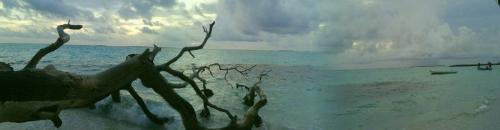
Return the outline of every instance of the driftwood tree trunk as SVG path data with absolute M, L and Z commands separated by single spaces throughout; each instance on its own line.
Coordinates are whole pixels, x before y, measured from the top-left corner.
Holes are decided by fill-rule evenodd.
M 226 127 L 213 129 L 251 129 L 253 125 L 258 126 L 262 123 L 257 111 L 267 103 L 267 99 L 261 88 L 255 86 L 262 81 L 260 80 L 253 86 L 249 94 L 253 96 L 251 106 L 243 117 L 239 119 L 228 111 L 211 103 L 208 98 L 215 93 L 205 87 L 206 81 L 198 75 L 211 66 L 217 66 L 222 70 L 226 70 L 225 78 L 228 70 L 235 70 L 241 73 L 245 73 L 252 68 L 241 70 L 237 67 L 231 68 L 222 68 L 219 64 L 196 68 L 195 67 L 193 75 L 188 76 L 180 71 L 172 69 L 170 65 L 174 63 L 186 52 L 190 53 L 194 57 L 191 51 L 202 49 L 207 42 L 211 35 L 215 22 L 211 23 L 208 29 L 203 27 L 206 36 L 201 44 L 197 46 L 183 48 L 178 55 L 164 64 L 156 65 L 153 62 L 156 55 L 161 49 L 155 46 L 153 50 L 146 49 L 142 54 L 133 54 L 129 55 L 126 61 L 104 71 L 91 75 L 79 75 L 61 71 L 50 65 L 42 69 L 37 69 L 36 66 L 41 59 L 50 52 L 54 51 L 65 43 L 69 41 L 69 35 L 64 32 L 64 29 L 81 29 L 82 25 L 71 25 L 68 21 L 68 24 L 59 25 L 58 28 L 59 37 L 56 42 L 40 50 L 21 71 L 13 71 L 11 67 L 0 63 L 0 100 L 0 122 L 21 122 L 39 120 L 51 120 L 56 127 L 60 126 L 62 122 L 59 118 L 58 115 L 61 110 L 81 107 L 91 107 L 94 103 L 111 95 L 115 101 L 119 101 L 119 90 L 127 90 L 137 101 L 146 115 L 154 122 L 160 124 L 167 120 L 164 118 L 159 118 L 148 110 L 145 103 L 135 91 L 130 83 L 135 80 L 140 79 L 142 83 L 145 87 L 151 88 L 157 93 L 181 115 L 184 127 L 189 130 L 210 129 L 203 126 L 199 123 L 195 110 L 191 104 L 175 92 L 174 89 L 183 88 L 187 85 L 191 86 L 196 93 L 203 101 L 204 108 L 201 113 L 203 117 L 210 116 L 209 108 L 211 108 L 225 113 L 232 120 Z M 187 83 L 177 84 L 169 83 L 159 72 L 164 71 L 185 81 Z M 203 89 L 200 88 L 193 79 L 197 79 L 203 82 Z M 260 98 L 256 103 L 252 103 L 256 94 Z
M 6 71 L 0 72 L 0 80 L 2 83 L 0 94 L 0 102 L 2 102 L 0 109 L 0 122 L 7 121 L 19 122 L 43 119 L 52 119 L 57 126 L 59 126 L 57 114 L 63 109 L 79 107 L 86 107 L 108 95 L 112 92 L 117 91 L 127 84 L 138 78 L 143 72 L 144 65 L 153 64 L 147 60 L 148 50 L 142 55 L 118 65 L 112 68 L 94 75 L 78 75 L 60 71 L 50 66 L 43 69 L 33 69 L 17 71 Z
M 78 75 L 57 70 L 52 66 L 48 66 L 43 69 L 36 69 L 36 65 L 44 56 L 60 47 L 65 43 L 69 41 L 69 35 L 64 32 L 64 29 L 80 29 L 82 25 L 74 25 L 68 24 L 59 25 L 57 29 L 60 37 L 52 44 L 47 47 L 40 50 L 30 61 L 23 70 L 17 71 L 4 71 L 0 72 L 1 91 L 0 92 L 0 122 L 10 121 L 11 122 L 20 122 L 47 119 L 51 119 L 56 126 L 61 126 L 61 121 L 57 116 L 60 111 L 68 108 L 87 107 L 109 95 L 109 93 L 117 91 L 129 83 L 137 79 L 143 72 L 145 68 L 153 64 L 151 52 L 147 50 L 140 55 L 133 57 L 122 63 L 102 72 L 92 75 Z
M 0 71 L 13 71 L 13 69 L 9 64 L 2 62 L 0 62 Z

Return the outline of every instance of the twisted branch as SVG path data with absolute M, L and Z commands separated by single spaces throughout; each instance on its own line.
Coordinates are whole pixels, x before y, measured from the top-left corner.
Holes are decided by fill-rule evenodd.
M 234 66 L 226 68 L 222 67 L 223 66 L 218 63 L 216 63 L 208 65 L 208 69 L 210 69 L 211 66 L 217 66 L 219 70 L 224 71 L 225 71 L 224 78 L 226 82 L 229 82 L 227 78 L 227 76 L 229 72 L 229 71 L 233 70 L 239 73 L 244 76 L 246 76 L 249 70 L 250 71 L 257 65 L 254 65 L 248 68 L 243 67 L 239 65 Z M 243 70 L 240 70 L 241 69 Z
M 57 31 L 59 36 L 57 40 L 55 42 L 48 46 L 39 50 L 32 58 L 29 62 L 24 68 L 25 70 L 27 69 L 31 69 L 36 68 L 36 66 L 41 59 L 46 55 L 54 51 L 70 40 L 70 36 L 66 33 L 63 31 L 66 29 L 78 30 L 82 28 L 84 26 L 80 25 L 71 25 L 69 20 L 67 24 L 64 24 L 57 26 Z
M 13 71 L 13 69 L 9 64 L 2 62 L 0 62 L 0 71 Z
M 209 30 L 208 30 L 203 26 L 202 26 L 204 31 L 206 34 L 206 35 L 203 41 L 200 45 L 196 46 L 186 47 L 182 48 L 181 52 L 179 53 L 173 58 L 167 62 L 159 66 L 167 67 L 170 66 L 170 65 L 178 60 L 185 52 L 189 52 L 192 57 L 196 57 L 191 53 L 191 51 L 198 50 L 203 48 L 210 37 L 211 37 L 212 29 L 215 23 L 215 21 L 213 21 L 209 26 Z M 159 69 L 162 70 L 164 69 Z
M 246 88 L 244 89 L 248 90 L 248 94 L 244 96 L 243 100 L 245 101 L 243 103 L 248 106 L 250 106 L 254 105 L 254 99 L 256 95 L 256 92 L 257 94 L 259 90 L 260 92 L 260 87 L 258 86 L 262 81 L 263 78 L 268 76 L 268 73 L 272 71 L 270 70 L 265 70 L 267 71 L 262 71 L 257 78 L 259 80 L 250 87 L 247 86 L 242 84 L 237 84 L 238 89 L 240 87 Z
M 131 82 L 139 78 L 145 87 L 151 88 L 173 107 L 181 116 L 185 128 L 189 130 L 210 129 L 200 125 L 196 116 L 197 115 L 192 105 L 175 92 L 173 88 L 183 87 L 189 84 L 203 101 L 204 108 L 201 115 L 209 115 L 209 107 L 225 113 L 231 120 L 230 124 L 225 127 L 216 129 L 234 130 L 235 129 L 251 129 L 253 125 L 258 126 L 262 123 L 261 119 L 258 114 L 259 109 L 267 103 L 267 99 L 263 91 L 257 85 L 261 83 L 262 77 L 266 76 L 268 71 L 260 75 L 258 82 L 253 85 L 251 93 L 260 97 L 260 100 L 250 107 L 242 119 L 238 119 L 227 110 L 219 107 L 209 102 L 208 97 L 207 81 L 198 74 L 208 70 L 213 77 L 213 74 L 209 67 L 218 66 L 219 70 L 226 71 L 225 78 L 227 82 L 227 74 L 230 70 L 234 70 L 245 76 L 254 66 L 247 68 L 238 65 L 225 68 L 218 63 L 198 68 L 194 67 L 192 75 L 187 76 L 182 72 L 173 69 L 169 66 L 177 61 L 186 51 L 194 58 L 192 51 L 202 49 L 210 37 L 215 21 L 208 28 L 202 27 L 206 35 L 201 45 L 183 48 L 176 57 L 161 65 L 154 66 L 153 60 L 155 56 L 161 49 L 155 45 L 152 52 L 148 49 L 139 55 L 129 55 L 129 60 L 114 67 L 93 75 L 85 76 L 75 75 L 53 69 L 38 70 L 41 75 L 50 76 L 56 80 L 49 80 L 60 85 L 44 92 L 32 91 L 26 91 L 32 94 L 40 94 L 50 93 L 50 97 L 58 98 L 53 100 L 69 99 L 69 101 L 45 107 L 35 108 L 41 110 L 34 112 L 40 117 L 28 117 L 19 121 L 25 121 L 47 119 L 51 119 L 56 126 L 60 126 L 61 122 L 57 115 L 60 110 L 79 107 L 87 107 L 117 91 L 124 89 L 128 90 L 141 107 L 147 116 L 155 122 L 162 123 L 164 120 L 157 117 L 147 110 L 145 103 L 130 85 Z M 65 24 L 57 26 L 59 37 L 56 42 L 45 48 L 40 50 L 30 61 L 30 63 L 23 69 L 32 69 L 36 70 L 36 65 L 42 57 L 55 50 L 65 43 L 69 41 L 69 35 L 64 32 L 64 29 L 80 29 L 82 25 L 73 25 L 69 24 Z M 159 72 L 164 71 L 186 82 L 182 84 L 176 84 L 168 83 L 166 79 Z M 54 94 L 53 90 L 59 90 L 56 88 L 66 88 L 68 84 L 63 83 L 61 79 L 70 79 L 70 86 L 75 88 L 68 91 L 60 92 Z M 203 90 L 195 83 L 195 78 L 203 82 Z M 13 97 L 9 97 L 8 101 L 20 98 L 21 94 Z M 11 121 L 11 118 L 17 118 L 17 116 L 7 117 L 6 120 Z M 21 73 L 33 73 L 36 71 L 22 71 Z M 22 109 L 25 111 L 31 111 L 31 107 Z M 36 98 L 36 96 L 29 96 L 26 98 Z M 23 88 L 31 88 L 31 84 L 26 84 L 30 86 Z M 15 108 L 9 108 L 9 110 L 18 110 Z M 114 93 L 116 99 L 119 95 Z M 52 86 L 50 81 L 47 86 Z M 30 115 L 30 113 L 20 113 Z M 43 98 L 39 98 L 45 100 L 50 100 Z M 2 114 L 11 114 L 7 112 Z
M 186 82 L 194 89 L 196 93 L 203 101 L 204 106 L 204 110 L 202 111 L 201 115 L 206 117 L 210 115 L 209 113 L 208 106 L 220 111 L 227 111 L 227 110 L 217 107 L 209 102 L 207 97 L 198 86 L 195 82 L 192 77 L 189 77 L 185 75 L 181 72 L 173 69 L 169 66 L 178 60 L 185 52 L 189 52 L 192 57 L 196 57 L 190 52 L 192 51 L 202 49 L 208 40 L 211 36 L 212 31 L 215 24 L 215 21 L 209 25 L 209 29 L 207 30 L 203 25 L 203 29 L 206 34 L 206 35 L 203 41 L 200 45 L 196 46 L 185 47 L 173 58 L 167 62 L 163 64 L 156 66 L 157 70 L 165 71 L 176 77 L 177 77 Z M 227 113 L 229 117 L 232 121 L 236 119 L 229 113 Z

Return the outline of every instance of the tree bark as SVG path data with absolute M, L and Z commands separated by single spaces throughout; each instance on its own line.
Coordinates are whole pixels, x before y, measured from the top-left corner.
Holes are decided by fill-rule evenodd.
M 151 88 L 157 93 L 175 109 L 175 110 L 179 112 L 182 118 L 184 127 L 188 130 L 218 129 L 225 130 L 247 129 L 251 129 L 252 127 L 260 118 L 258 114 L 259 109 L 263 107 L 267 103 L 267 99 L 263 91 L 258 87 L 252 92 L 257 94 L 260 98 L 260 100 L 248 109 L 243 119 L 237 121 L 234 117 L 232 122 L 226 126 L 221 128 L 208 128 L 201 126 L 197 119 L 197 117 L 194 109 L 190 103 L 184 99 L 173 90 L 173 88 L 169 87 L 164 79 L 161 75 L 159 70 L 155 69 L 151 69 L 144 73 L 140 78 L 143 85 Z
M 65 29 L 69 29 L 78 30 L 82 28 L 84 26 L 80 25 L 71 25 L 70 22 L 69 20 L 67 24 L 65 24 L 57 26 L 57 30 L 59 37 L 55 42 L 44 48 L 39 50 L 35 55 L 24 68 L 25 69 L 31 69 L 36 68 L 36 66 L 41 59 L 46 55 L 51 52 L 54 51 L 70 40 L 70 36 L 66 33 L 64 31 Z
M 3 85 L 0 88 L 0 103 L 0 122 L 20 122 L 38 120 L 52 118 L 56 119 L 60 110 L 71 108 L 83 107 L 87 107 L 107 96 L 112 92 L 118 91 L 123 86 L 138 78 L 143 72 L 145 68 L 152 65 L 149 52 L 147 49 L 144 53 L 107 70 L 94 75 L 77 75 L 57 70 L 53 67 L 49 66 L 43 69 L 33 69 L 17 71 L 0 71 L 0 81 Z M 54 122 L 57 127 L 60 123 Z M 45 111 L 48 107 L 50 111 Z
M 9 64 L 2 62 L 0 62 L 0 71 L 13 71 L 13 69 Z
M 198 68 L 192 76 L 186 76 L 182 72 L 170 68 L 170 65 L 175 62 L 187 51 L 194 57 L 191 51 L 202 49 L 210 37 L 215 22 L 211 23 L 208 30 L 204 28 L 206 35 L 202 43 L 197 46 L 183 48 L 176 57 L 161 65 L 155 66 L 153 62 L 156 55 L 161 49 L 155 45 L 151 52 L 148 48 L 141 54 L 133 54 L 129 55 L 126 61 L 104 71 L 91 75 L 79 75 L 61 71 L 50 65 L 42 69 L 37 69 L 36 66 L 43 57 L 69 41 L 69 35 L 65 34 L 63 29 L 80 29 L 81 25 L 71 25 L 68 23 L 57 27 L 59 35 L 58 41 L 39 51 L 21 71 L 13 71 L 10 65 L 0 64 L 0 91 L 0 122 L 21 122 L 39 120 L 51 120 L 57 128 L 63 123 L 58 115 L 61 110 L 73 108 L 88 107 L 110 95 L 114 96 L 114 100 L 119 100 L 119 90 L 124 89 L 128 91 L 141 107 L 147 117 L 156 123 L 163 123 L 166 119 L 157 117 L 148 110 L 146 105 L 130 84 L 133 80 L 140 79 L 142 84 L 146 87 L 151 88 L 176 110 L 180 113 L 184 127 L 189 130 L 218 129 L 230 130 L 245 129 L 251 129 L 254 125 L 259 126 L 262 121 L 257 112 L 267 103 L 267 99 L 261 88 L 256 86 L 261 82 L 261 77 L 250 92 L 252 101 L 256 94 L 260 99 L 248 109 L 243 118 L 239 119 L 228 111 L 213 104 L 208 100 L 209 93 L 204 81 L 198 74 L 208 67 Z M 203 101 L 205 116 L 209 116 L 209 108 L 224 112 L 232 120 L 227 126 L 220 128 L 206 128 L 199 123 L 195 110 L 191 104 L 175 92 L 174 89 L 184 87 L 189 84 L 196 93 Z M 164 71 L 181 79 L 187 83 L 177 84 L 169 83 L 159 72 Z M 237 67 L 222 69 L 220 65 L 216 64 L 221 69 L 226 71 L 235 70 L 243 74 L 252 68 L 241 70 Z M 194 80 L 195 78 L 203 81 L 203 90 L 200 89 Z

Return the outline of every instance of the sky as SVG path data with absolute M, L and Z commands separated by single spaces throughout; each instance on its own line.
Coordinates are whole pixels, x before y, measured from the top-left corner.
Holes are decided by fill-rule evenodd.
M 123 46 L 151 46 L 155 44 L 166 47 L 180 47 L 199 43 L 204 36 L 202 26 L 216 20 L 212 38 L 206 48 L 225 49 L 273 50 L 285 50 L 323 52 L 331 54 L 339 59 L 357 61 L 395 59 L 469 58 L 480 57 L 500 57 L 500 9 L 495 0 L 340 0 L 83 0 L 1 0 L 0 11 L 0 43 L 52 43 L 56 36 L 55 26 L 66 23 L 69 18 L 73 24 L 83 24 L 85 29 L 77 31 L 68 31 L 73 39 L 67 44 L 81 44 Z

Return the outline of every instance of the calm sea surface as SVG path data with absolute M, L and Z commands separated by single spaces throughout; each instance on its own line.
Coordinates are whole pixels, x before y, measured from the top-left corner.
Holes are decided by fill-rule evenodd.
M 256 81 L 255 76 L 263 70 L 272 70 L 269 77 L 261 84 L 268 97 L 268 105 L 262 108 L 260 114 L 264 121 L 264 125 L 258 129 L 290 129 L 305 130 L 356 129 L 497 129 L 500 118 L 500 104 L 497 100 L 500 94 L 500 71 L 495 68 L 493 71 L 479 71 L 474 68 L 422 67 L 409 67 L 386 69 L 372 69 L 340 70 L 334 68 L 327 54 L 308 52 L 278 51 L 208 50 L 195 51 L 196 58 L 185 55 L 180 62 L 175 64 L 175 68 L 187 71 L 192 63 L 200 64 L 208 64 L 217 62 L 223 64 L 256 64 L 257 66 L 248 77 L 241 76 L 236 73 L 230 73 L 230 84 L 241 83 L 249 85 Z M 151 90 L 144 87 L 138 82 L 132 83 L 153 112 L 166 117 L 175 119 L 164 126 L 158 126 L 149 122 L 133 99 L 126 92 L 122 92 L 122 103 L 112 103 L 109 98 L 99 102 L 94 110 L 85 109 L 65 110 L 60 114 L 63 122 L 62 129 L 183 129 L 180 123 L 180 116 Z M 78 46 L 72 45 L 66 45 L 42 59 L 39 68 L 53 63 L 58 69 L 80 74 L 92 74 L 106 69 L 123 61 L 127 54 L 143 52 L 145 47 Z M 245 90 L 230 87 L 224 80 L 222 72 L 216 72 L 216 78 L 211 78 L 208 74 L 202 75 L 209 80 L 208 87 L 214 90 L 215 96 L 210 99 L 213 103 L 228 109 L 241 117 L 247 108 L 241 104 L 241 99 L 245 94 Z M 22 68 L 34 54 L 45 45 L 31 44 L 0 44 L 0 61 L 10 63 L 17 69 Z M 37 121 L 25 123 L 0 123 L 0 129 L 55 129 L 50 121 Z M 227 117 L 222 113 L 212 110 L 213 116 L 208 119 L 199 118 L 205 125 L 213 127 L 222 126 L 228 122 Z M 175 90 L 192 103 L 197 111 L 202 110 L 201 101 L 190 88 Z M 155 63 L 162 63 L 174 56 L 180 50 L 175 48 L 164 48 L 156 59 Z M 450 75 L 431 76 L 428 70 L 455 70 L 459 73 Z M 180 81 L 166 74 L 167 79 L 176 82 Z

